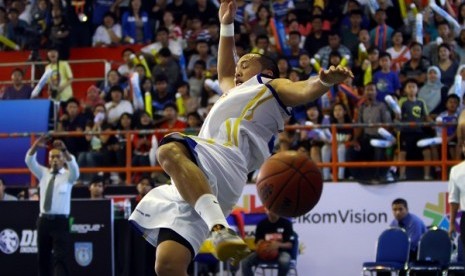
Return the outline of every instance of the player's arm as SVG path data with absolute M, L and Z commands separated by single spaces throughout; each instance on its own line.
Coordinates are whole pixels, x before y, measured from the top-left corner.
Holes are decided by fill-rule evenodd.
M 220 34 L 218 54 L 218 78 L 220 87 L 223 92 L 228 91 L 235 86 L 234 82 L 235 68 L 235 50 L 234 33 L 233 24 L 236 11 L 236 5 L 234 0 L 221 0 L 221 2 L 218 14 L 221 25 L 220 28 Z
M 332 66 L 327 70 L 321 70 L 318 76 L 309 78 L 309 79 L 303 81 L 293 82 L 287 79 L 276 79 L 271 82 L 271 84 L 276 91 L 284 105 L 292 107 L 316 100 L 328 91 L 332 85 L 340 83 L 349 77 L 354 77 L 351 71 L 344 67 L 340 66 L 336 67 Z

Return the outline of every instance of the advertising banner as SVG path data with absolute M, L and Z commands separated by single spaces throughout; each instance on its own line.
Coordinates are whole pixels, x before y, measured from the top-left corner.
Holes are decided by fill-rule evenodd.
M 449 213 L 446 182 L 400 182 L 394 184 L 371 186 L 366 186 L 355 183 L 326 183 L 320 200 L 316 207 L 307 214 L 297 218 L 293 219 L 293 228 L 299 234 L 300 248 L 300 254 L 297 260 L 299 274 L 316 276 L 337 275 L 360 275 L 362 270 L 362 263 L 375 260 L 376 241 L 381 232 L 387 228 L 393 219 L 391 204 L 393 200 L 400 197 L 407 200 L 410 212 L 422 218 L 426 226 L 435 225 L 448 229 L 449 222 L 448 217 Z M 237 207 L 243 208 L 245 212 L 263 212 L 263 207 L 257 195 L 255 185 L 247 185 Z M 247 225 L 245 230 L 249 233 L 253 232 L 253 226 Z
M 68 255 L 71 275 L 113 275 L 113 239 L 112 208 L 111 200 L 73 200 L 71 206 L 70 224 L 71 238 Z M 0 209 L 4 210 L 0 224 L 0 257 L 1 275 L 16 276 L 37 275 L 37 235 L 36 224 L 39 211 L 38 201 L 0 201 Z

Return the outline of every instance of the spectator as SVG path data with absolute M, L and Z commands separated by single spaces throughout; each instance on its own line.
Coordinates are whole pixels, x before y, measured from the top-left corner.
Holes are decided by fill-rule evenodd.
M 167 131 L 163 133 L 157 133 L 156 136 L 158 141 L 161 141 L 164 135 L 171 133 L 174 129 L 178 129 L 175 131 L 179 131 L 179 129 L 185 129 L 187 125 L 184 121 L 179 120 L 178 115 L 178 111 L 177 106 L 173 103 L 166 103 L 163 109 L 164 121 L 157 127 L 161 129 L 162 129 Z
M 122 51 L 122 57 L 124 64 L 123 64 L 118 67 L 118 71 L 120 75 L 126 78 L 129 78 L 129 75 L 135 71 L 135 65 L 131 57 L 132 55 L 136 56 L 134 50 L 130 48 L 127 48 Z
M 381 70 L 373 74 L 373 81 L 377 88 L 378 93 L 377 94 L 377 101 L 384 101 L 385 97 L 388 95 L 396 96 L 398 98 L 400 95 L 400 91 L 401 85 L 397 73 L 391 70 L 391 57 L 389 53 L 384 52 L 379 55 L 379 62 Z
M 53 47 L 48 49 L 47 54 L 48 59 L 49 63 L 45 68 L 45 70 L 52 70 L 51 76 L 49 80 L 49 89 L 50 97 L 54 100 L 62 102 L 66 102 L 73 97 L 73 91 L 71 85 L 73 81 L 73 73 L 69 64 L 67 61 L 61 60 L 61 56 L 59 50 Z
M 103 46 L 114 46 L 119 45 L 121 41 L 122 35 L 121 25 L 116 21 L 116 17 L 113 13 L 109 12 L 104 15 L 103 20 L 103 24 L 97 27 L 97 28 L 92 39 L 92 44 L 94 47 Z
M 297 11 L 296 9 L 288 11 L 285 21 L 286 34 L 289 34 L 290 31 L 298 31 L 304 38 L 301 43 L 301 47 L 302 46 L 306 36 L 307 36 L 311 33 L 312 27 L 311 23 L 306 19 L 305 18 L 303 22 L 299 21 L 298 10 Z
M 312 58 L 315 55 L 318 50 L 328 45 L 328 34 L 322 29 L 323 20 L 321 16 L 313 16 L 311 21 L 312 27 L 312 32 L 306 37 L 304 45 L 304 48 L 309 54 Z
M 317 74 L 317 72 L 315 72 L 311 63 L 311 58 L 307 52 L 304 52 L 300 54 L 299 58 L 299 62 L 298 69 L 300 70 L 301 74 L 301 79 L 306 79 L 313 75 Z
M 162 115 L 164 107 L 167 103 L 174 103 L 175 101 L 175 96 L 168 84 L 168 78 L 165 74 L 162 74 L 155 76 L 155 90 L 153 95 L 152 96 L 152 102 L 153 110 L 154 114 L 157 114 Z
M 136 197 L 136 203 L 140 202 L 140 201 L 146 194 L 152 190 L 154 186 L 151 179 L 148 177 L 142 177 L 138 183 L 137 183 L 136 187 L 138 194 Z
M 465 64 L 465 29 L 462 29 L 456 39 L 457 46 L 455 49 L 457 52 L 459 59 L 459 64 Z M 463 6 L 465 7 L 465 2 Z M 0 21 L 1 23 L 1 19 Z M 1 34 L 1 30 L 0 32 Z
M 191 15 L 190 19 L 190 23 L 189 27 L 185 32 L 184 38 L 186 43 L 186 47 L 184 49 L 184 53 L 186 57 L 186 60 L 189 60 L 191 56 L 196 50 L 197 41 L 208 41 L 210 37 L 208 30 L 204 28 L 203 22 L 201 18 L 197 15 Z M 205 0 L 198 0 L 201 1 L 207 1 Z
M 171 77 L 167 79 L 170 87 L 175 87 L 179 82 L 181 78 L 181 74 L 179 65 L 176 61 L 170 50 L 167 48 L 162 48 L 158 53 L 158 57 L 159 63 L 153 67 L 152 72 L 152 76 L 156 76 L 162 74 L 166 75 Z
M 278 59 L 277 54 L 273 45 L 271 45 L 270 40 L 268 36 L 263 34 L 256 36 L 253 34 L 250 35 L 252 50 L 249 52 L 254 53 L 258 53 L 264 55 L 266 55 L 273 59 Z M 282 57 L 287 62 L 288 62 L 286 58 Z M 252 38 L 255 36 L 255 39 Z
M 5 185 L 4 180 L 0 178 L 0 201 L 17 201 L 18 199 L 18 198 L 5 192 Z
M 455 45 L 455 41 L 451 40 L 452 35 L 449 24 L 445 21 L 443 21 L 438 23 L 436 28 L 440 39 L 435 39 L 430 41 L 423 49 L 423 56 L 427 58 L 431 63 L 433 65 L 438 65 L 440 60 L 439 51 L 440 46 L 444 43 L 449 46 L 449 51 L 451 51 L 450 47 Z
M 181 27 L 175 23 L 175 21 L 173 11 L 169 10 L 165 10 L 163 13 L 163 21 L 161 24 L 161 26 L 167 29 L 169 38 L 179 43 L 182 43 L 183 37 L 183 35 Z M 158 30 L 162 27 L 159 27 L 157 31 L 158 33 Z
M 190 75 L 188 81 L 190 88 L 190 95 L 195 98 L 200 99 L 205 79 L 206 68 L 206 64 L 204 60 L 199 60 L 194 63 L 193 71 Z
M 5 100 L 23 99 L 27 99 L 31 98 L 32 89 L 30 85 L 26 85 L 23 83 L 23 79 L 24 73 L 21 69 L 17 68 L 14 68 L 11 74 L 12 85 L 6 86 L 2 99 Z
M 52 23 L 48 25 L 48 26 L 45 32 L 48 39 L 48 43 L 49 47 L 57 50 L 59 54 L 60 59 L 64 60 L 68 60 L 70 56 L 70 28 L 69 24 L 65 19 L 60 9 L 52 9 Z
M 175 59 L 178 60 L 182 54 L 182 50 L 181 46 L 180 41 L 172 38 L 170 36 L 169 30 L 165 27 L 159 27 L 156 33 L 156 41 L 153 43 L 148 45 L 141 48 L 141 52 L 149 56 L 151 60 L 155 60 L 158 64 L 160 51 L 163 48 L 168 48 Z
M 450 87 L 451 87 L 454 82 L 454 79 L 459 65 L 456 61 L 452 59 L 452 55 L 451 48 L 448 44 L 442 43 L 444 44 L 439 45 L 438 50 L 439 57 L 438 66 L 440 70 L 441 81 L 445 86 Z
M 100 105 L 104 107 L 105 103 L 105 101 L 99 96 L 100 92 L 100 90 L 94 85 L 92 85 L 88 87 L 85 99 L 81 100 L 81 105 L 84 114 L 89 114 L 93 112 L 94 108 L 95 108 Z
M 379 8 L 375 13 L 374 18 L 377 26 L 370 31 L 371 43 L 381 51 L 383 52 L 387 50 L 392 45 L 390 40 L 387 38 L 391 38 L 394 31 L 391 27 L 386 24 L 386 10 Z
M 422 51 L 423 45 L 417 42 L 411 42 L 410 47 L 411 59 L 404 64 L 401 69 L 399 76 L 401 83 L 404 83 L 408 79 L 412 78 L 416 80 L 420 86 L 424 84 L 426 80 L 426 73 L 427 69 L 430 65 L 430 62 L 422 56 Z
M 269 6 L 264 5 L 260 5 L 257 10 L 256 16 L 255 20 L 251 21 L 248 28 L 249 28 L 248 33 L 253 34 L 257 37 L 261 35 L 264 35 L 269 37 L 273 37 L 273 36 L 270 25 L 269 24 L 272 17 L 271 12 L 268 7 Z
M 337 140 L 337 162 L 345 162 L 346 158 L 346 146 L 347 142 L 352 140 L 352 136 L 353 136 L 351 128 L 338 128 L 336 134 L 337 132 L 336 142 Z M 331 120 L 331 124 L 347 124 L 351 122 L 348 112 L 345 106 L 341 103 L 337 103 L 332 107 Z M 332 141 L 324 144 L 321 150 L 322 154 L 322 162 L 330 162 L 332 154 Z M 330 180 L 332 179 L 329 166 L 328 167 L 323 168 L 323 180 Z M 345 179 L 345 167 L 338 167 L 338 180 Z
M 305 141 L 305 140 L 309 141 L 311 147 L 310 150 L 310 155 L 311 159 L 315 162 L 321 162 L 321 149 L 324 144 L 323 139 L 326 139 L 320 135 L 320 132 L 314 129 L 309 130 L 302 130 L 300 133 L 300 141 Z M 316 104 L 309 104 L 306 112 L 307 116 L 306 121 L 302 124 L 307 125 L 321 125 L 319 124 L 325 125 L 329 124 L 329 116 L 325 116 L 322 112 L 320 107 Z
M 426 227 L 423 221 L 417 216 L 409 212 L 408 205 L 406 200 L 402 198 L 396 198 L 392 203 L 392 211 L 394 216 L 394 220 L 390 224 L 391 227 L 398 227 L 404 229 L 408 235 L 410 240 L 410 260 L 415 260 L 417 255 L 417 251 L 419 243 L 421 237 L 426 231 Z
M 166 10 L 171 12 L 173 15 L 174 19 L 174 23 L 184 29 L 186 26 L 188 16 L 187 16 L 190 12 L 190 7 L 188 3 L 184 0 L 172 0 L 174 1 L 168 3 L 166 7 Z
M 153 36 L 152 28 L 150 22 L 148 14 L 146 11 L 141 9 L 142 5 L 142 0 L 130 0 L 130 7 L 129 11 L 125 12 L 122 16 L 121 23 L 122 21 L 122 33 L 123 41 L 130 44 L 138 43 L 145 44 L 151 43 Z
M 417 82 L 412 79 L 408 79 L 404 85 L 404 90 L 405 96 L 399 100 L 399 104 L 402 116 L 399 120 L 404 123 L 408 122 L 412 123 L 417 122 L 426 122 L 430 120 L 427 114 L 426 103 L 422 100 L 417 98 L 418 86 Z M 416 155 L 415 154 L 418 150 L 417 142 L 422 139 L 427 138 L 427 133 L 425 133 L 422 127 L 418 126 L 414 127 L 403 127 L 400 132 L 400 139 L 399 137 L 400 149 L 398 160 L 401 162 L 406 161 L 408 156 Z M 431 161 L 431 152 L 430 148 L 426 147 L 421 150 L 424 161 Z M 432 180 L 430 166 L 424 166 L 424 174 L 423 176 L 424 180 Z M 401 166 L 399 169 L 399 180 L 403 180 L 407 179 L 405 166 Z
M 437 122 L 449 123 L 453 123 L 457 124 L 460 113 L 459 110 L 460 102 L 460 98 L 455 94 L 448 94 L 446 102 L 446 110 L 439 114 L 436 119 Z M 457 160 L 460 156 L 456 156 L 457 138 L 457 125 L 447 126 L 447 139 L 448 151 L 449 157 L 453 160 Z M 436 137 L 442 137 L 443 127 L 436 127 Z
M 209 69 L 208 66 L 214 58 L 214 56 L 210 54 L 208 42 L 204 40 L 197 40 L 196 43 L 196 53 L 190 56 L 189 62 L 187 66 L 187 74 L 189 75 L 193 72 L 193 68 L 196 61 L 200 60 L 204 61 L 207 66 L 207 70 Z
M 436 66 L 430 66 L 427 71 L 427 80 L 425 84 L 421 88 L 419 91 L 418 96 L 419 99 L 424 101 L 426 105 L 426 109 L 431 118 L 435 119 L 438 114 L 445 110 L 445 104 L 448 90 L 441 82 L 441 74 L 439 68 Z
M 179 116 L 185 118 L 188 114 L 192 113 L 196 113 L 199 106 L 200 98 L 198 97 L 194 97 L 190 95 L 190 90 L 189 83 L 187 82 L 180 82 L 178 85 L 177 89 L 176 98 L 177 107 L 179 111 Z
M 99 85 L 100 97 L 104 99 L 106 102 L 111 101 L 111 95 L 110 91 L 111 87 L 116 86 L 120 86 L 123 90 L 127 87 L 127 83 L 126 82 L 122 82 L 122 78 L 121 75 L 118 70 L 114 69 L 112 69 L 108 71 L 107 76 L 107 82 L 102 81 Z
M 119 149 L 116 152 L 116 160 L 117 164 L 121 164 L 122 166 L 126 166 L 126 155 L 127 141 L 127 136 L 126 132 L 121 134 L 117 134 L 116 137 L 118 141 L 119 145 Z M 120 117 L 116 126 L 116 130 L 123 131 L 129 131 L 133 130 L 134 126 L 133 119 L 133 115 L 129 113 L 123 113 Z M 120 179 L 124 179 L 125 175 L 125 173 L 120 173 Z
M 107 119 L 109 124 L 115 125 L 119 119 L 122 114 L 126 112 L 132 114 L 134 110 L 132 104 L 128 101 L 123 99 L 123 91 L 120 86 L 114 86 L 110 89 L 111 101 L 105 104 L 105 108 L 107 111 Z
M 270 248 L 279 250 L 279 254 L 276 261 L 278 262 L 278 276 L 285 276 L 289 270 L 291 259 L 290 251 L 292 247 L 292 243 L 291 238 L 293 234 L 293 230 L 292 223 L 287 219 L 280 216 L 265 208 L 265 211 L 268 217 L 258 222 L 255 232 L 255 244 L 257 249 L 262 242 L 271 242 Z M 252 271 L 252 267 L 256 266 L 260 262 L 260 258 L 256 252 L 254 252 L 241 261 L 242 275 L 247 276 L 255 275 Z
M 277 64 L 279 72 L 279 77 L 282 78 L 287 78 L 291 69 L 289 63 L 287 59 L 283 57 L 280 57 L 279 59 L 278 57 Z
M 79 109 L 79 103 L 76 99 L 72 98 L 66 102 L 65 107 L 65 112 L 60 117 L 57 130 L 60 131 L 75 131 L 80 132 L 84 131 L 86 123 L 86 118 Z M 64 138 L 64 142 L 68 149 L 73 155 L 78 156 L 80 152 L 86 150 L 85 139 L 81 136 L 77 136 L 73 137 L 69 136 Z
M 7 22 L 8 22 L 6 9 L 2 6 L 0 6 L 0 35 L 5 35 L 6 33 L 6 28 Z M 0 49 L 3 49 L 3 45 L 2 46 L 1 44 Z
M 448 92 L 448 94 L 453 94 L 455 93 L 459 98 L 460 100 L 465 94 L 465 65 L 463 64 L 458 68 L 457 75 L 459 75 L 462 77 L 461 88 L 459 91 L 455 91 L 457 90 L 455 82 L 454 80 L 454 84 L 451 87 Z
M 211 1 L 207 0 L 195 0 L 193 4 L 190 8 L 190 15 L 200 19 L 202 25 L 207 24 L 208 20 L 211 18 L 213 18 L 217 17 L 218 9 L 213 5 Z
M 191 112 L 187 114 L 186 126 L 185 133 L 187 135 L 196 135 L 198 134 L 203 122 L 201 117 L 200 117 L 199 113 L 195 111 L 196 112 Z
M 351 53 L 349 49 L 345 46 L 340 44 L 341 40 L 339 34 L 334 31 L 328 34 L 328 46 L 325 46 L 319 49 L 317 53 L 320 57 L 321 58 L 320 63 L 321 67 L 324 68 L 329 68 L 329 56 L 332 51 L 337 51 L 342 56 L 347 56 L 351 57 Z M 349 60 L 349 68 L 350 66 L 351 62 Z
M 19 19 L 19 11 L 14 8 L 10 8 L 7 13 L 8 19 L 6 23 L 4 28 L 5 28 L 4 32 L 7 38 L 17 44 L 20 49 L 24 49 L 26 46 L 28 33 L 27 32 L 28 24 L 25 20 Z
M 370 141 L 373 139 L 377 139 L 381 138 L 376 127 L 367 127 L 363 128 L 359 127 L 354 129 L 354 134 L 351 147 L 348 150 L 347 157 L 347 161 L 382 161 L 386 160 L 386 153 L 385 149 L 371 146 Z M 383 100 L 378 102 L 376 87 L 374 83 L 368 83 L 364 88 L 364 95 L 358 107 L 354 121 L 357 123 L 391 123 L 392 121 L 391 114 Z M 386 170 L 382 168 L 366 169 L 368 168 L 352 168 L 349 169 L 351 177 L 358 179 L 376 179 L 378 180 L 384 178 L 386 174 Z
M 402 67 L 407 61 L 411 59 L 410 51 L 408 47 L 404 45 L 403 44 L 403 35 L 401 31 L 394 31 L 392 35 L 392 47 L 389 48 L 385 51 L 390 54 L 392 59 L 392 70 L 395 72 L 399 72 Z
M 351 10 L 349 19 L 350 21 L 350 26 L 342 27 L 342 39 L 343 45 L 347 46 L 348 49 L 353 53 L 357 52 L 359 43 L 359 33 L 362 28 L 363 11 L 357 9 L 352 11 Z
M 137 133 L 132 136 L 133 152 L 131 166 L 150 166 L 150 161 L 149 156 L 150 150 L 152 146 L 152 136 L 155 134 L 147 133 Z M 150 116 L 146 111 L 141 112 L 135 128 L 137 130 L 141 130 L 148 131 L 154 129 L 154 125 Z M 141 178 L 141 174 L 138 173 L 134 175 L 135 183 Z M 142 175 L 146 175 L 148 173 L 143 173 Z
M 284 57 L 288 60 L 291 67 L 298 67 L 299 65 L 299 59 L 301 54 L 305 53 L 305 49 L 304 51 L 300 46 L 301 42 L 301 34 L 297 31 L 292 31 L 288 34 L 288 38 L 287 43 L 289 47 L 289 53 L 284 53 Z
M 105 22 L 105 16 L 109 14 L 112 14 L 114 19 L 118 18 L 116 16 L 118 12 L 119 15 L 119 11 L 117 9 L 118 5 L 122 2 L 119 0 L 112 0 L 108 1 L 104 0 L 97 0 L 93 2 L 92 17 L 92 22 L 93 28 L 95 28 Z M 117 20 L 114 21 L 117 22 Z
M 90 182 L 89 189 L 90 195 L 90 199 L 104 199 L 104 193 L 105 187 L 104 182 L 104 178 L 100 176 L 95 176 Z
M 295 6 L 293 0 L 274 0 L 276 1 L 272 1 L 271 8 L 272 6 L 272 13 L 275 20 L 280 21 L 284 23 L 284 20 L 288 12 L 289 11 L 295 8 Z

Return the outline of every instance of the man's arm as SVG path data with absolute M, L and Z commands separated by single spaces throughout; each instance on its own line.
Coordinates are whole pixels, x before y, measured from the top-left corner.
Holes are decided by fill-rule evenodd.
M 293 82 L 287 79 L 276 79 L 271 82 L 271 86 L 275 89 L 284 105 L 292 107 L 300 105 L 316 100 L 324 94 L 334 85 L 342 82 L 349 77 L 354 77 L 352 72 L 347 68 L 340 66 L 336 67 L 332 66 L 329 69 L 320 71 L 319 76 L 312 77 L 304 81 Z
M 42 178 L 43 171 L 47 169 L 46 168 L 42 166 L 37 162 L 36 155 L 38 147 L 45 147 L 46 142 L 51 138 L 45 135 L 42 135 L 42 136 L 38 138 L 27 152 L 25 158 L 25 162 L 30 171 L 38 178 Z
M 220 87 L 223 92 L 228 91 L 235 86 L 234 82 L 235 68 L 236 67 L 235 60 L 235 52 L 234 31 L 233 27 L 234 17 L 236 13 L 236 5 L 234 0 L 221 0 L 218 16 L 221 24 L 220 29 L 220 35 L 218 53 L 218 78 Z

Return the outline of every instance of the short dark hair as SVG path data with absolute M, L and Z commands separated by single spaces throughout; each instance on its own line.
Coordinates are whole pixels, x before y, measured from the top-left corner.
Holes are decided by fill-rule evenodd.
M 119 93 L 123 94 L 123 90 L 120 85 L 115 85 L 111 87 L 109 91 L 110 93 L 115 92 L 121 92 Z
M 173 102 L 170 101 L 168 102 L 163 106 L 163 110 L 164 110 L 168 108 L 172 108 L 177 112 L 178 112 L 178 108 L 176 104 Z
M 381 52 L 379 55 L 379 59 L 386 57 L 388 57 L 391 61 L 392 59 L 391 55 L 387 52 Z
M 260 54 L 256 54 L 259 55 L 258 61 L 260 62 L 263 71 L 264 70 L 271 70 L 272 72 L 272 77 L 277 78 L 279 75 L 279 70 L 276 61 L 270 57 L 265 55 Z
M 24 71 L 20 68 L 16 67 L 18 68 L 14 68 L 12 71 L 12 74 L 16 72 L 18 72 L 22 75 L 20 76 L 24 76 Z
M 104 183 L 104 179 L 103 177 L 99 175 L 95 175 L 90 182 L 90 186 L 91 185 L 95 183 L 100 183 L 98 182 Z
M 362 18 L 364 14 L 362 10 L 360 9 L 355 9 L 350 12 L 350 16 L 356 15 L 360 15 Z
M 156 34 L 161 33 L 159 32 L 164 32 L 168 34 L 169 34 L 169 32 L 168 28 L 167 28 L 163 26 L 162 26 L 158 28 L 156 32 Z
M 154 83 L 161 82 L 168 82 L 168 78 L 165 74 L 161 73 L 162 74 L 157 74 L 154 79 Z
M 161 57 L 171 57 L 172 55 L 172 54 L 169 48 L 165 47 L 164 47 L 160 49 L 158 53 Z
M 423 49 L 423 44 L 420 43 L 416 41 L 414 41 L 410 43 L 409 47 L 410 49 L 414 47 L 415 46 L 420 46 L 421 49 Z
M 418 88 L 419 84 L 418 81 L 416 79 L 412 78 L 407 78 L 409 79 L 405 80 L 404 85 L 404 90 L 405 88 L 407 85 L 407 84 L 412 83 L 416 84 Z
M 397 198 L 394 200 L 393 201 L 391 205 L 395 205 L 400 204 L 404 205 L 405 208 L 408 209 L 408 204 L 406 200 L 402 198 Z
M 460 98 L 457 94 L 453 93 L 455 94 L 449 94 L 446 99 L 447 102 L 448 100 L 454 98 L 452 99 L 456 99 L 460 104 Z
M 71 98 L 67 100 L 66 103 L 66 107 L 71 103 L 75 103 L 79 108 L 80 103 L 79 102 L 76 98 Z

